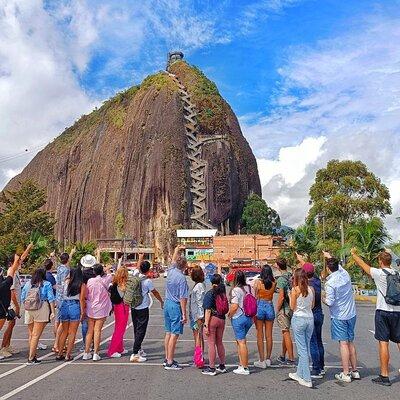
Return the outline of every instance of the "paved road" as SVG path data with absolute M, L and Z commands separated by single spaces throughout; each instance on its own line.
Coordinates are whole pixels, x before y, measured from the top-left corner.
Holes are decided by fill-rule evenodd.
M 324 327 L 324 340 L 326 344 L 326 354 L 327 374 L 324 380 L 315 381 L 315 389 L 304 388 L 286 378 L 291 369 L 275 365 L 266 371 L 252 368 L 250 376 L 237 376 L 232 373 L 212 377 L 203 375 L 196 368 L 187 366 L 181 371 L 165 371 L 161 365 L 163 358 L 163 313 L 156 302 L 151 310 L 150 324 L 144 347 L 149 355 L 148 362 L 140 365 L 129 363 L 129 355 L 118 359 L 103 359 L 99 362 L 83 361 L 79 354 L 72 363 L 57 362 L 49 350 L 39 351 L 44 360 L 40 365 L 26 366 L 26 327 L 19 322 L 16 328 L 13 344 L 20 349 L 21 353 L 7 360 L 0 361 L 0 399 L 23 399 L 38 398 L 42 400 L 91 398 L 98 399 L 177 399 L 200 399 L 215 398 L 219 400 L 230 399 L 257 399 L 264 398 L 273 399 L 306 397 L 310 400 L 319 398 L 330 399 L 370 399 L 396 397 L 400 387 L 400 377 L 397 372 L 400 365 L 400 356 L 396 347 L 392 345 L 392 376 L 394 384 L 391 388 L 379 387 L 372 384 L 370 379 L 378 373 L 376 344 L 373 338 L 373 321 L 374 307 L 366 303 L 358 303 L 357 344 L 362 380 L 346 385 L 335 381 L 333 376 L 340 368 L 337 345 L 329 339 L 329 321 Z M 179 341 L 176 359 L 182 363 L 188 363 L 191 359 L 193 346 L 190 330 L 186 327 L 182 340 Z M 237 363 L 232 327 L 228 323 L 225 335 L 227 362 L 230 372 Z M 110 317 L 103 332 L 103 353 L 113 332 L 113 321 Z M 249 335 L 250 360 L 254 362 L 257 358 L 254 327 Z M 274 328 L 274 359 L 278 355 L 281 344 L 279 330 Z M 51 347 L 52 339 L 51 327 L 47 327 L 42 340 Z M 133 329 L 129 327 L 126 334 L 126 348 L 131 349 Z M 164 280 L 161 278 L 155 281 L 157 287 L 163 292 Z

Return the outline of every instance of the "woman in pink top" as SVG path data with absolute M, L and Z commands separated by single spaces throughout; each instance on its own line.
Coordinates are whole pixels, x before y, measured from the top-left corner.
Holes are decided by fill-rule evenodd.
M 83 355 L 83 360 L 88 360 L 92 358 L 90 351 L 90 347 L 93 339 L 94 347 L 93 361 L 97 361 L 101 359 L 99 355 L 99 350 L 101 339 L 101 332 L 105 321 L 111 312 L 112 306 L 109 294 L 109 287 L 112 281 L 112 275 L 104 271 L 104 267 L 100 264 L 96 264 L 93 269 L 95 274 L 95 277 L 88 280 L 86 291 L 86 314 L 88 318 L 88 330 L 86 340 L 85 351 Z

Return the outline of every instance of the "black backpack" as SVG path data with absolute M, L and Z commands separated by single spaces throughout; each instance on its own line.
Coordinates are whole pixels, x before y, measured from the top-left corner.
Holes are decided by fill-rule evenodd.
M 382 269 L 386 276 L 387 288 L 386 295 L 385 297 L 381 291 L 381 293 L 384 297 L 387 304 L 394 306 L 400 306 L 400 275 L 398 271 L 396 271 L 393 273 L 388 272 L 384 269 Z

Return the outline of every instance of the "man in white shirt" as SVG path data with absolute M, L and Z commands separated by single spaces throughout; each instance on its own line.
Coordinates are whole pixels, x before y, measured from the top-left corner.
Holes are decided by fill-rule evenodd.
M 389 373 L 389 341 L 396 343 L 400 347 L 400 305 L 392 305 L 387 303 L 385 298 L 387 294 L 387 274 L 394 274 L 397 272 L 391 268 L 392 257 L 389 252 L 383 251 L 378 255 L 379 268 L 370 267 L 357 253 L 357 249 L 352 249 L 351 253 L 355 263 L 363 269 L 367 274 L 371 276 L 375 283 L 377 288 L 377 299 L 375 317 L 375 339 L 379 341 L 379 348 L 380 366 L 381 374 L 376 378 L 371 379 L 374 383 L 386 386 L 390 386 Z

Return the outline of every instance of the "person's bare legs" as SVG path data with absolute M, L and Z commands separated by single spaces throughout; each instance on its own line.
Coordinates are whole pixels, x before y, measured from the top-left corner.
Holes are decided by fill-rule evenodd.
M 164 345 L 165 353 L 165 358 L 167 361 L 168 357 L 168 349 L 169 343 L 171 336 L 171 334 L 169 333 L 165 333 Z
M 34 322 L 31 337 L 29 349 L 29 355 L 28 359 L 31 360 L 36 356 L 36 352 L 38 343 L 40 338 L 47 323 L 48 322 Z
M 265 326 L 266 346 L 266 359 L 271 359 L 272 350 L 273 346 L 273 325 L 274 321 L 273 320 L 271 321 L 265 321 Z
M 32 335 L 34 323 L 30 323 L 29 325 L 28 323 L 28 348 L 30 348 L 30 346 Z
M 167 363 L 170 364 L 173 362 L 175 353 L 176 344 L 178 340 L 179 336 L 180 335 L 174 334 L 170 334 L 170 338 L 168 343 L 167 356 Z
M 350 358 L 349 343 L 346 341 L 339 341 L 340 351 L 342 365 L 344 374 L 347 375 L 349 374 L 349 364 Z
M 63 355 L 64 347 L 65 347 L 66 339 L 68 335 L 69 323 L 69 321 L 60 321 L 60 329 L 61 331 L 59 336 L 58 343 L 59 348 L 58 355 L 61 356 Z
M 285 344 L 285 348 L 288 354 L 288 359 L 292 361 L 294 360 L 293 347 L 293 345 L 290 330 L 286 330 L 282 331 L 284 346 Z
M 248 350 L 247 346 L 246 339 L 242 340 L 237 340 L 238 348 L 238 352 L 240 363 L 240 365 L 244 368 L 248 368 Z
M 7 347 L 9 347 L 11 343 L 11 339 L 14 327 L 16 323 L 16 322 L 15 318 L 14 320 L 8 321 L 7 327 L 5 331 L 4 332 L 1 346 L 2 348 Z
M 259 354 L 259 361 L 263 362 L 265 360 L 264 341 L 264 321 L 256 319 L 256 323 L 257 341 L 257 346 Z
M 80 323 L 80 321 L 70 321 L 68 331 L 68 341 L 66 354 L 66 358 L 70 358 L 75 344 L 76 333 Z
M 53 348 L 55 352 L 58 352 L 63 350 L 59 345 L 59 339 L 62 331 L 62 327 L 60 322 L 58 321 L 55 323 L 57 324 L 56 335 L 54 343 Z
M 107 318 L 102 318 L 100 319 L 96 319 L 94 323 L 94 353 L 97 354 L 99 353 L 101 338 L 101 334 L 104 323 L 106 319 Z
M 380 367 L 380 374 L 385 377 L 389 377 L 389 362 L 390 358 L 389 349 L 389 342 L 379 341 L 378 346 L 379 351 Z
M 86 337 L 85 346 L 85 353 L 90 353 L 90 348 L 93 340 L 94 332 L 94 328 L 95 320 L 91 318 L 88 318 L 88 329 Z
M 354 342 L 350 342 L 348 343 L 349 351 L 349 355 L 350 365 L 352 366 L 352 370 L 355 371 L 357 370 L 357 354 Z

